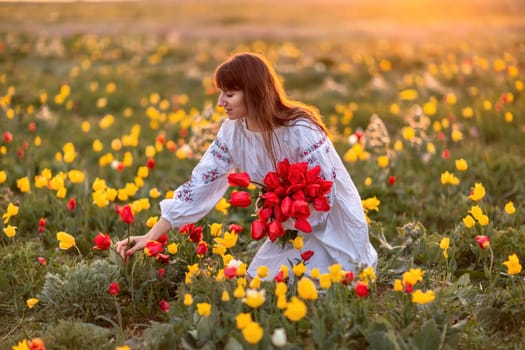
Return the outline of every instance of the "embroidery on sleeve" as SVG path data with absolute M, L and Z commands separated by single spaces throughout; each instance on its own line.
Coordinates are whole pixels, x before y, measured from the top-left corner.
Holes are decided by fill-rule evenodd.
M 219 160 L 223 161 L 227 166 L 231 163 L 231 159 L 229 155 L 229 150 L 226 144 L 222 142 L 219 138 L 216 138 L 215 140 L 210 147 L 210 151 L 213 156 Z
M 213 168 L 215 169 L 208 169 L 202 174 L 201 179 L 204 184 L 207 184 L 216 180 L 219 174 L 219 172 L 217 168 Z
M 174 194 L 173 198 L 182 201 L 186 202 L 190 202 L 193 201 L 192 196 L 192 179 L 191 179 L 179 187 Z

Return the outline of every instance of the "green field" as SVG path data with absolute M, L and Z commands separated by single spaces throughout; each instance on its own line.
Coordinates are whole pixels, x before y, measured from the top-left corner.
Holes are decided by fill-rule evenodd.
M 284 349 L 520 349 L 525 332 L 525 275 L 519 262 L 525 260 L 525 19 L 525 4 L 521 1 L 311 1 L 205 1 L 0 3 L 0 214 L 0 349 L 27 349 L 29 341 L 41 337 L 47 349 L 179 349 L 278 349 L 277 336 L 281 330 L 287 335 Z M 356 295 L 356 284 L 343 285 L 340 272 L 318 278 L 322 292 L 312 301 L 305 294 L 305 285 L 291 284 L 280 300 L 275 281 L 247 285 L 242 275 L 223 280 L 226 258 L 220 255 L 211 224 L 222 224 L 221 238 L 233 222 L 244 227 L 235 244 L 225 250 L 235 258 L 247 264 L 260 244 L 249 236 L 254 207 L 213 210 L 197 224 L 210 248 L 203 258 L 196 255 L 195 244 L 176 230 L 168 232 L 169 245 L 163 248 L 167 258 L 160 259 L 138 252 L 125 264 L 111 249 L 93 250 L 98 233 L 109 234 L 112 244 L 130 234 L 143 234 L 159 214 L 158 202 L 186 181 L 225 115 L 215 107 L 217 93 L 211 81 L 215 67 L 233 52 L 252 51 L 264 54 L 274 65 L 290 97 L 319 107 L 333 140 L 362 197 L 372 241 L 379 254 L 379 266 L 374 275 L 356 271 L 354 280 L 368 284 L 368 296 Z M 127 225 L 120 218 L 117 209 L 129 204 L 133 207 L 134 223 Z M 245 301 L 247 288 L 265 301 L 257 308 Z M 75 245 L 59 247 L 58 232 L 71 234 Z M 108 287 L 117 281 L 120 291 L 112 296 Z M 300 265 L 289 270 L 301 279 Z M 373 131 L 379 124 L 384 132 Z M 299 317 L 302 304 L 306 313 Z

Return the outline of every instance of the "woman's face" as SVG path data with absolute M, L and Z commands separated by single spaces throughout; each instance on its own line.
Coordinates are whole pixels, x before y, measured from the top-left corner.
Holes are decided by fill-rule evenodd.
M 228 91 L 221 90 L 218 100 L 218 106 L 223 107 L 227 114 L 229 119 L 234 120 L 241 119 L 246 117 L 246 107 L 243 90 L 238 90 Z

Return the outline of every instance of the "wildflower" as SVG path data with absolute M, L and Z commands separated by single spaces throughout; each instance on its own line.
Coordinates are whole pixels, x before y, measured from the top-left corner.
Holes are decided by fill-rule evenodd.
M 242 331 L 243 336 L 246 341 L 251 344 L 256 344 L 261 340 L 264 333 L 264 331 L 262 327 L 256 322 L 250 322 Z
M 75 199 L 74 198 L 70 198 L 67 203 L 66 205 L 69 211 L 74 211 L 76 209 L 77 205 L 77 203 Z
M 208 244 L 204 241 L 202 241 L 198 243 L 196 247 L 196 253 L 199 258 L 201 258 L 205 256 L 208 251 Z
M 28 349 L 31 350 L 46 350 L 45 345 L 42 339 L 37 337 L 36 337 L 27 342 Z
M 394 175 L 390 175 L 392 176 L 389 176 L 388 180 L 388 184 L 392 186 L 394 185 L 396 181 L 396 177 Z
M 257 269 L 257 276 L 261 278 L 263 278 L 267 276 L 269 271 L 268 267 L 263 265 L 264 266 L 259 266 Z
M 298 277 L 303 275 L 306 271 L 306 267 L 304 263 L 303 262 L 299 262 L 299 263 L 293 266 L 292 268 L 294 275 Z
M 19 209 L 20 208 L 16 206 L 11 203 L 9 203 L 9 204 L 6 211 L 3 215 L 2 217 L 4 220 L 4 224 L 7 224 L 9 221 L 11 217 L 18 215 Z
M 349 272 L 344 273 L 344 276 L 342 282 L 345 285 L 349 285 L 353 282 L 354 278 L 354 275 L 352 271 L 347 271 Z
M 259 291 L 252 289 L 248 289 L 245 294 L 245 296 L 242 301 L 249 306 L 254 309 L 259 307 L 264 303 L 265 299 L 265 291 L 264 289 Z
M 118 282 L 111 282 L 108 288 L 108 293 L 111 295 L 115 296 L 119 294 L 120 290 L 120 288 Z
M 401 100 L 410 101 L 414 100 L 418 98 L 418 94 L 417 90 L 413 89 L 404 89 L 406 90 L 401 91 L 399 95 L 399 97 Z
M 518 274 L 522 271 L 522 267 L 516 254 L 513 254 L 508 256 L 508 260 L 504 262 L 503 261 L 503 265 L 507 266 L 508 271 L 506 272 L 510 275 L 513 275 Z
M 314 282 L 310 279 L 306 277 L 302 277 L 297 284 L 297 289 L 299 297 L 300 297 L 304 300 L 317 300 L 318 296 L 317 290 Z
M 410 270 L 404 273 L 402 277 L 403 281 L 404 284 L 409 283 L 413 285 L 414 285 L 418 282 L 423 280 L 424 271 L 423 271 L 419 268 L 416 269 L 412 268 Z
M 35 298 L 30 298 L 26 300 L 26 304 L 28 307 L 28 308 L 32 309 L 39 301 L 39 299 Z
M 448 253 L 447 251 L 449 247 L 450 242 L 450 238 L 446 237 L 443 237 L 441 240 L 439 245 L 441 250 L 443 250 L 443 254 L 446 259 L 448 259 Z
M 107 250 L 110 248 L 112 241 L 111 242 L 111 237 L 107 234 L 105 234 L 100 232 L 95 236 L 94 241 L 95 245 L 92 249 L 101 250 Z
M 167 246 L 168 253 L 172 255 L 177 254 L 178 250 L 178 246 L 177 243 L 172 243 Z
M 447 171 L 445 171 L 445 172 L 441 174 L 441 183 L 444 185 L 448 184 L 453 185 L 458 185 L 460 181 L 455 175 Z
M 193 304 L 193 299 L 191 294 L 186 293 L 184 296 L 184 304 L 185 306 L 189 306 Z
M 415 137 L 415 130 L 411 127 L 403 127 L 402 130 L 402 138 L 408 141 L 412 141 Z
M 82 171 L 78 170 L 70 170 L 67 175 L 69 179 L 72 183 L 82 183 L 84 180 L 84 174 Z
M 301 258 L 302 258 L 304 262 L 306 262 L 315 254 L 313 250 L 308 250 L 301 253 Z
M 226 248 L 231 248 L 235 246 L 237 242 L 238 236 L 239 235 L 235 233 L 225 232 L 223 238 L 218 237 L 214 239 L 214 241 L 222 245 Z
M 294 249 L 299 250 L 304 246 L 304 241 L 303 237 L 298 235 L 292 242 Z
M 65 250 L 69 249 L 74 246 L 76 245 L 75 238 L 71 235 L 70 234 L 63 231 L 59 231 L 61 232 L 57 232 L 56 237 L 59 242 L 59 248 Z
M 367 211 L 373 210 L 378 211 L 380 211 L 379 210 L 378 206 L 380 205 L 380 201 L 378 200 L 376 196 L 372 197 L 362 200 L 362 205 L 364 210 Z
M 426 304 L 432 302 L 435 298 L 435 294 L 434 292 L 430 290 L 425 292 L 423 292 L 419 289 L 412 293 L 412 301 L 413 303 L 422 304 Z
M 506 213 L 510 215 L 514 214 L 516 210 L 514 205 L 512 201 L 510 201 L 506 203 L 504 209 Z
M 291 301 L 287 303 L 285 312 L 284 313 L 285 317 L 292 321 L 298 321 L 302 319 L 306 316 L 307 312 L 307 308 L 305 303 L 300 299 L 294 296 L 289 300 Z
M 17 186 L 17 188 L 21 191 L 19 192 L 25 193 L 30 192 L 30 184 L 29 179 L 27 176 L 16 180 Z
M 384 168 L 388 167 L 389 161 L 389 160 L 388 156 L 382 155 L 384 156 L 379 156 L 377 160 L 378 165 L 380 168 Z
M 10 238 L 15 236 L 16 235 L 16 231 L 17 227 L 16 226 L 8 225 L 3 230 L 6 236 Z
M 218 223 L 214 223 L 209 225 L 210 231 L 210 235 L 213 237 L 218 237 L 222 235 L 222 224 Z
M 357 296 L 362 297 L 366 297 L 368 294 L 368 283 L 363 281 L 358 281 L 356 284 L 355 288 L 355 292 Z
M 466 171 L 468 168 L 468 164 L 466 160 L 462 158 L 461 159 L 457 159 L 455 162 L 456 169 L 459 171 Z
M 252 317 L 250 313 L 239 313 L 235 318 L 237 328 L 241 330 L 245 328 L 251 321 L 252 323 Z
M 151 240 L 153 241 L 147 241 L 145 248 L 144 247 L 144 252 L 147 256 L 151 256 L 155 257 L 164 251 L 164 247 L 163 244 L 158 241 Z
M 200 316 L 209 317 L 211 313 L 211 305 L 208 303 L 198 303 L 197 306 L 197 312 Z
M 468 198 L 474 201 L 478 201 L 484 198 L 485 194 L 485 190 L 484 186 L 480 183 L 475 183 L 474 187 L 471 190 L 471 192 Z
M 369 280 L 367 281 L 373 282 L 376 280 L 376 276 L 374 270 L 372 266 L 368 266 L 367 268 L 363 269 L 359 276 L 359 279 L 364 281 Z
M 170 307 L 170 303 L 163 299 L 159 301 L 159 307 L 161 310 L 161 311 L 165 312 L 169 311 Z
M 46 258 L 42 257 L 37 257 L 37 260 L 39 264 L 40 265 L 42 266 L 47 264 L 47 262 Z
M 121 220 L 125 223 L 131 224 L 134 220 L 134 218 L 131 206 L 128 204 L 119 209 L 119 213 Z
M 475 238 L 477 242 L 481 249 L 485 249 L 489 247 L 490 247 L 490 241 L 488 236 L 483 235 L 479 235 Z
M 393 289 L 394 291 L 398 291 L 399 292 L 403 290 L 403 284 L 401 280 L 400 279 L 396 279 L 394 280 Z
M 273 331 L 272 338 L 271 337 L 273 346 L 281 347 L 285 346 L 287 343 L 287 337 L 286 332 L 284 328 L 277 328 Z
M 464 225 L 468 228 L 470 228 L 474 226 L 475 224 L 475 222 L 472 216 L 468 215 L 464 217 L 462 221 L 463 221 Z

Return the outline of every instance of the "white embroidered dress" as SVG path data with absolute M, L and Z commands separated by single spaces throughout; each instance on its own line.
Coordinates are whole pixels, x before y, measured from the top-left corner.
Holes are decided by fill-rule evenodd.
M 310 168 L 320 164 L 322 177 L 333 182 L 332 190 L 328 197 L 331 208 L 329 212 L 320 212 L 312 209 L 309 221 L 312 227 L 312 233 L 299 233 L 305 237 L 303 251 L 310 250 L 314 251 L 314 255 L 307 263 L 308 270 L 316 267 L 323 273 L 327 272 L 329 266 L 337 263 L 341 264 L 344 270 L 356 272 L 357 265 L 364 267 L 377 265 L 377 253 L 369 240 L 368 229 L 359 194 L 350 176 L 331 142 L 322 131 L 305 119 L 298 119 L 293 126 L 276 128 L 275 150 L 278 162 L 286 158 L 292 163 L 307 161 Z M 275 171 L 270 157 L 266 151 L 261 133 L 248 130 L 244 120 L 228 120 L 223 122 L 215 139 L 192 172 L 190 180 L 176 189 L 173 199 L 166 199 L 160 202 L 161 217 L 165 219 L 174 227 L 196 222 L 207 214 L 222 197 L 228 188 L 227 175 L 237 168 L 248 173 L 253 182 L 263 183 L 263 179 L 268 172 Z M 290 268 L 290 261 L 294 262 L 300 258 L 300 252 L 289 245 L 282 248 L 278 242 L 272 243 L 268 238 L 255 255 L 248 269 L 248 275 L 255 276 L 257 267 L 264 265 L 269 268 L 268 278 L 272 279 L 283 264 Z M 285 228 L 293 229 L 293 223 L 285 222 Z

